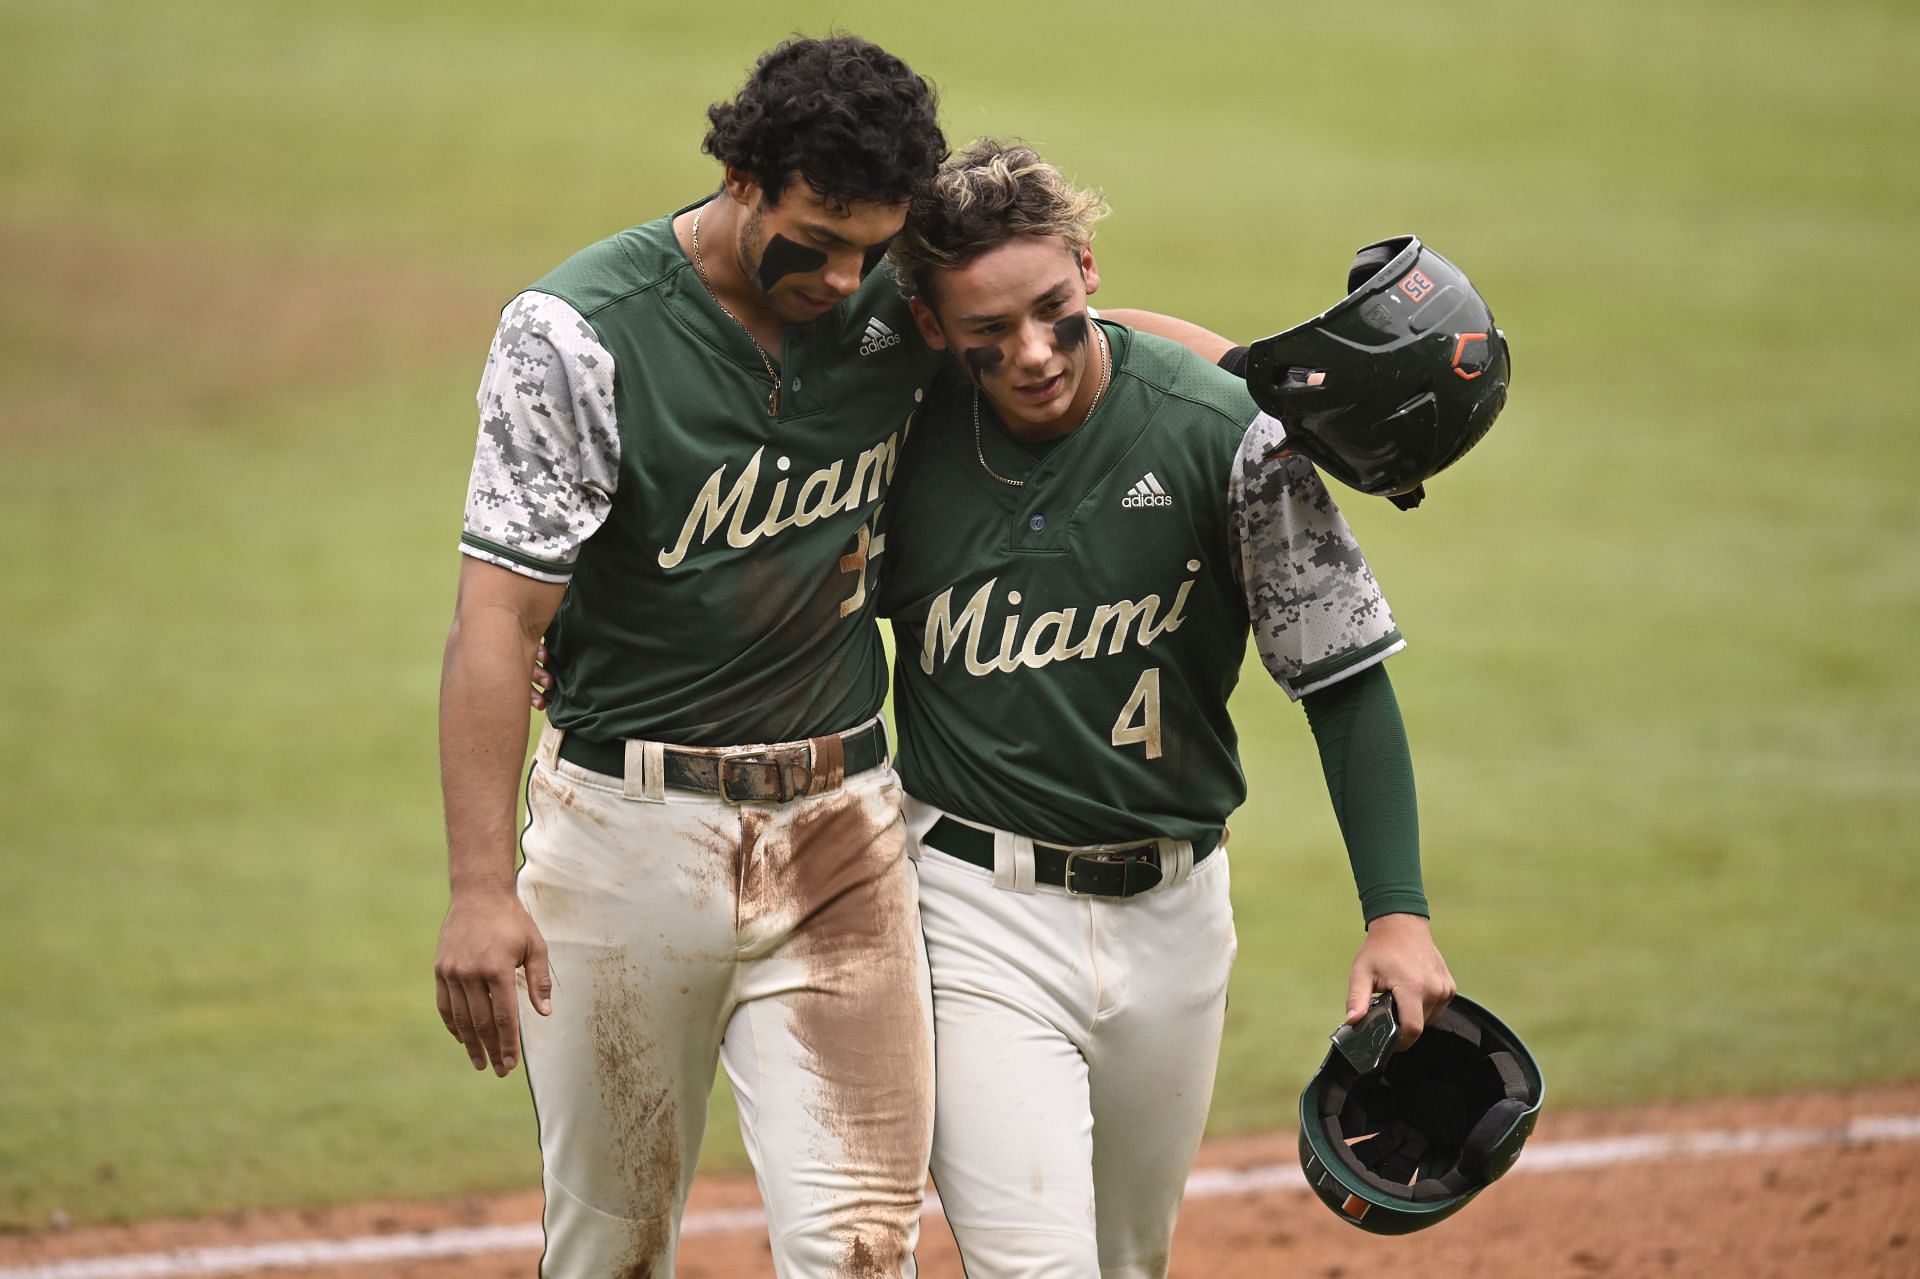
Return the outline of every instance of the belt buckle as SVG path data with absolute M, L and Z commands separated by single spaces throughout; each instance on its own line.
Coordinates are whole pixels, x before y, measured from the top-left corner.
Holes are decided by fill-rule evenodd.
M 1067 852 L 1062 876 L 1063 886 L 1070 896 L 1094 896 L 1099 894 L 1081 892 L 1074 887 L 1074 870 L 1077 861 L 1084 857 L 1088 857 L 1105 850 L 1089 849 L 1071 850 Z
M 1142 859 L 1131 855 L 1134 849 L 1157 847 L 1154 841 L 1140 841 L 1119 845 L 1096 846 L 1074 849 L 1067 852 L 1062 878 L 1064 887 L 1070 896 L 1105 897 L 1127 898 L 1131 866 Z M 1102 864 L 1115 864 L 1104 859 L 1116 859 L 1122 870 L 1121 886 L 1118 894 L 1079 890 L 1074 887 L 1073 876 L 1076 863 L 1083 859 L 1101 859 Z
M 766 802 L 785 803 L 807 791 L 812 785 L 814 759 L 812 743 L 808 741 L 780 747 L 746 749 L 727 752 L 719 756 L 716 775 L 721 798 L 728 803 Z M 751 778 L 751 773 L 743 774 L 738 770 L 747 765 L 771 765 L 777 786 L 774 794 L 736 793 L 732 783 L 735 778 Z

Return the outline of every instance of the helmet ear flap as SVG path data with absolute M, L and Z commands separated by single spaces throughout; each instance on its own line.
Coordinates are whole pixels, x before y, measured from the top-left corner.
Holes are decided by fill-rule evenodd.
M 1507 1139 L 1529 1109 L 1529 1085 L 1520 1064 L 1510 1053 L 1502 1051 L 1489 1054 L 1485 1061 L 1496 1073 L 1505 1098 L 1494 1102 L 1468 1132 L 1462 1143 L 1459 1166 L 1467 1175 L 1489 1183 L 1505 1172 L 1518 1152 L 1517 1147 L 1507 1148 Z
M 1459 1163 L 1461 1170 L 1476 1180 L 1490 1182 L 1506 1171 L 1511 1161 L 1504 1163 L 1495 1157 L 1504 1139 L 1527 1111 L 1526 1102 L 1505 1098 L 1494 1104 L 1470 1130 L 1463 1143 Z

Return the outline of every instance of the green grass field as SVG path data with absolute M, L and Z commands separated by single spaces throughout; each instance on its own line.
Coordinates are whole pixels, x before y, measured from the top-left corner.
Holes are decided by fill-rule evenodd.
M 1737 3 L 1299 7 L 1221 1 L 1058 13 L 1021 6 L 552 4 L 0 3 L 0 634 L 16 667 L 0 749 L 0 992 L 16 1021 L 0 1093 L 0 1226 L 212 1212 L 230 1207 L 531 1186 L 538 1174 L 524 1083 L 473 1076 L 432 1012 L 430 962 L 444 891 L 432 723 L 479 370 L 498 304 L 573 249 L 710 190 L 701 114 L 775 38 L 835 21 L 893 47 L 942 86 L 949 135 L 1018 134 L 1109 195 L 1101 301 L 1168 310 L 1250 338 L 1335 301 L 1353 247 L 1412 229 L 1474 273 L 1515 345 L 1516 398 L 1491 439 L 1413 515 L 1354 497 L 1346 506 L 1413 646 L 1392 667 L 1415 747 L 1437 933 L 1464 989 L 1500 1009 L 1540 1052 L 1557 1106 L 1920 1077 L 1919 865 L 1920 681 L 1909 659 L 1920 623 L 1920 435 L 1901 366 L 1909 239 L 1920 222 L 1920 11 L 1905 3 Z M 1223 1131 L 1283 1125 L 1339 1014 L 1359 920 L 1303 718 L 1253 673 L 1238 703 L 1254 798 L 1233 824 L 1241 951 L 1214 1122 Z M 730 1112 L 715 1113 L 712 1162 L 738 1165 Z

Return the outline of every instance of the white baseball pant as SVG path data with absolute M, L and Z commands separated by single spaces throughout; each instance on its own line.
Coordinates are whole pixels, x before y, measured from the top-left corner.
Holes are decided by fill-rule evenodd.
M 1207 1116 L 1223 1026 L 1228 977 L 1236 949 L 1225 847 L 1195 865 L 1177 863 L 1166 881 L 1151 891 L 1128 899 L 1085 897 L 1033 882 L 1031 839 L 995 831 L 997 866 L 991 872 L 920 842 L 942 811 L 908 797 L 906 812 L 934 990 L 936 1114 L 931 1173 L 970 1279 L 1162 1279 L 1167 1272 L 1176 1214 Z
M 889 765 L 848 778 L 838 789 L 784 803 L 730 804 L 716 796 L 673 790 L 642 799 L 629 786 L 557 758 L 558 732 L 548 727 L 530 772 L 519 894 L 549 944 L 554 982 L 551 1017 L 537 1016 L 522 995 L 523 1048 L 538 1118 L 546 1189 L 544 1279 L 661 1279 L 672 1274 L 679 1224 L 701 1141 L 716 1058 L 724 1063 L 739 1105 L 741 1129 L 765 1205 L 775 1273 L 782 1278 L 912 1276 L 931 1131 L 931 1024 L 914 874 L 903 853 L 899 781 Z

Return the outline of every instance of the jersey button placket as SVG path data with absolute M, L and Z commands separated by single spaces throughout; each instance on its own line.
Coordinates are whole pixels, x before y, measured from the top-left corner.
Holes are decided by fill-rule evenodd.
M 781 398 L 781 417 L 788 417 L 803 411 L 799 396 L 803 385 L 801 369 L 805 362 L 809 336 L 802 326 L 788 326 L 783 334 L 779 369 L 782 379 L 780 388 Z

